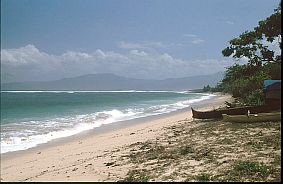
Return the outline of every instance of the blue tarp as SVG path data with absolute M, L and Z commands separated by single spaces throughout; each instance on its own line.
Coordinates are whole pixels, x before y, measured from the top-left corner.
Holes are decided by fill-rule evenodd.
M 281 86 L 281 80 L 264 80 L 264 89 L 266 90 L 268 86 L 269 86 L 276 83 L 280 83 Z

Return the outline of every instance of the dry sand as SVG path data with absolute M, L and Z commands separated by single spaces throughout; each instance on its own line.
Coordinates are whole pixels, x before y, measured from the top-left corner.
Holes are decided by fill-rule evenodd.
M 53 143 L 48 143 L 42 146 L 19 152 L 3 154 L 1 156 L 1 181 L 117 181 L 124 178 L 129 170 L 133 165 L 131 163 L 126 164 L 118 159 L 123 157 L 126 153 L 124 148 L 130 145 L 137 143 L 145 142 L 149 140 L 158 140 L 158 137 L 165 133 L 166 127 L 174 126 L 183 121 L 187 121 L 192 119 L 192 115 L 190 109 L 186 111 L 172 113 L 168 116 L 147 120 L 142 123 L 137 123 L 130 126 L 98 134 L 89 134 L 86 136 L 78 136 Z M 225 101 L 231 101 L 231 96 L 227 95 L 220 95 L 213 99 L 205 101 L 205 105 L 197 109 L 211 109 L 223 105 Z

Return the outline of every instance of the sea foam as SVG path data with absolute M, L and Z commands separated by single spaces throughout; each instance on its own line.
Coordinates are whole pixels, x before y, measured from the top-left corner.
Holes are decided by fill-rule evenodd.
M 175 103 L 155 105 L 148 107 L 126 108 L 122 110 L 115 109 L 96 112 L 94 113 L 85 114 L 55 118 L 47 120 L 35 121 L 31 121 L 1 125 L 1 153 L 3 153 L 15 151 L 28 149 L 55 139 L 71 136 L 82 132 L 88 130 L 103 126 L 103 125 L 128 120 L 144 117 L 172 112 L 181 109 L 188 107 L 192 104 L 198 102 L 212 98 L 212 97 L 216 95 L 204 95 L 197 98 L 175 102 Z

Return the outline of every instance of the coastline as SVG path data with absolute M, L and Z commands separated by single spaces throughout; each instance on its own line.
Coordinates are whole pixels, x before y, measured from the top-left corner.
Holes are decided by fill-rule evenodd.
M 113 158 L 109 153 L 116 152 L 119 156 L 123 155 L 122 151 L 117 151 L 128 145 L 149 140 L 154 140 L 164 132 L 164 127 L 172 126 L 178 124 L 179 122 L 192 120 L 190 108 L 186 108 L 181 110 L 162 115 L 157 115 L 153 117 L 147 117 L 111 125 L 111 128 L 107 128 L 107 126 L 101 127 L 100 130 L 95 129 L 66 138 L 62 138 L 27 150 L 1 154 L 1 181 L 87 181 L 116 181 L 122 178 L 126 175 L 130 165 L 123 165 L 118 167 L 120 169 L 109 167 L 109 164 Z M 205 100 L 200 103 L 196 104 L 197 108 L 202 110 L 215 108 L 223 105 L 225 101 L 230 101 L 231 95 L 219 95 L 209 100 Z M 113 131 L 113 125 L 115 128 Z

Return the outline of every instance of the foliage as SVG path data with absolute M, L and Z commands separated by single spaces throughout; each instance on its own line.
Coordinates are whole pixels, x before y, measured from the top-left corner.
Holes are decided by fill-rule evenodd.
M 236 161 L 232 167 L 231 170 L 227 171 L 226 176 L 225 176 L 228 181 L 244 181 L 247 179 L 253 181 L 259 181 L 266 180 L 267 177 L 272 174 L 273 170 L 270 166 L 265 165 L 262 163 L 246 161 L 244 161 L 238 160 L 240 161 Z
M 252 104 L 254 105 L 263 103 L 264 99 L 263 82 L 263 80 L 270 79 L 271 75 L 269 74 L 268 70 L 258 70 L 254 67 L 252 67 L 248 65 L 243 65 L 235 64 L 227 69 L 224 79 L 222 81 L 222 88 L 223 92 L 232 93 L 233 97 L 241 99 L 244 103 L 248 104 Z
M 269 45 L 278 41 L 280 48 L 282 47 L 281 42 L 281 3 L 273 14 L 264 20 L 259 22 L 259 25 L 251 31 L 246 31 L 237 38 L 232 39 L 230 42 L 230 46 L 223 50 L 222 53 L 225 57 L 233 56 L 233 58 L 241 58 L 243 57 L 248 58 L 249 65 L 254 66 L 261 66 L 263 62 L 267 61 L 268 62 L 281 62 L 281 53 L 277 54 L 269 48 Z
M 201 173 L 203 174 L 200 174 L 196 176 L 195 177 L 196 180 L 199 181 L 210 181 L 210 175 L 206 173 Z
M 223 90 L 221 85 L 219 84 L 221 83 L 216 83 L 218 84 L 214 87 L 209 86 L 211 85 L 204 86 L 202 89 L 195 90 L 192 92 L 197 92 L 195 93 L 202 92 L 222 92 Z
M 193 153 L 194 152 L 192 147 L 190 146 L 185 146 L 180 148 L 180 153 L 181 155 L 185 155 L 189 153 Z
M 224 49 L 221 53 L 226 57 L 231 56 L 238 59 L 243 58 L 248 59 L 248 63 L 243 65 L 235 64 L 232 66 L 227 68 L 224 78 L 217 87 L 224 92 L 231 93 L 234 97 L 239 99 L 243 103 L 251 105 L 259 105 L 264 103 L 263 80 L 272 79 L 281 79 L 281 52 L 279 53 L 275 50 L 271 50 L 269 46 L 277 41 L 281 51 L 281 3 L 278 8 L 274 10 L 273 14 L 264 20 L 259 22 L 259 25 L 251 31 L 246 31 L 237 38 L 235 38 L 230 41 L 230 46 Z
M 123 182 L 147 182 L 149 180 L 149 176 L 146 175 L 145 171 L 141 170 L 130 170 L 129 172 L 128 170 L 127 177 L 123 180 L 121 181 Z
M 207 86 L 204 86 L 203 89 L 204 92 L 207 92 L 211 90 L 211 88 L 208 84 Z

